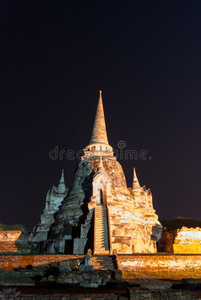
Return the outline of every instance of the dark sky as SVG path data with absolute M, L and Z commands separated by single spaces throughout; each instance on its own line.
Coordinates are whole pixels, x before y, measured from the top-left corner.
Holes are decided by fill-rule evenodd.
M 64 167 L 67 186 L 71 185 L 74 172 L 79 160 L 59 159 L 51 160 L 48 153 L 57 146 L 59 150 L 82 150 L 89 142 L 93 125 L 98 98 L 98 90 L 102 90 L 109 143 L 117 150 L 119 141 L 124 140 L 127 146 L 123 150 L 133 149 L 138 153 L 143 149 L 147 150 L 146 160 L 139 159 L 120 159 L 129 187 L 132 182 L 132 167 L 136 167 L 140 184 L 152 188 L 154 207 L 159 217 L 171 219 L 178 216 L 200 218 L 201 204 L 201 134 L 201 1 L 42 1 L 5 0 L 0 2 L 0 98 L 1 102 L 0 125 L 0 199 L 1 203 L 0 222 L 10 224 L 21 223 L 31 228 L 38 223 L 40 214 L 44 208 L 46 193 L 53 184 L 57 185 Z

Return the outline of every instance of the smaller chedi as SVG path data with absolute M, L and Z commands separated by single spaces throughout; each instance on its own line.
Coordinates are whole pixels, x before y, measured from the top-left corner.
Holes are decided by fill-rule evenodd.
M 47 240 L 48 238 L 48 233 L 52 224 L 54 223 L 54 213 L 57 212 L 64 198 L 67 196 L 69 189 L 66 187 L 64 177 L 64 170 L 62 170 L 62 174 L 59 183 L 58 187 L 53 186 L 52 189 L 47 192 L 45 207 L 43 211 L 43 213 L 40 218 L 41 220 L 34 228 L 31 234 L 29 239 L 32 245 L 32 248 L 39 251 L 39 247 L 40 243 Z

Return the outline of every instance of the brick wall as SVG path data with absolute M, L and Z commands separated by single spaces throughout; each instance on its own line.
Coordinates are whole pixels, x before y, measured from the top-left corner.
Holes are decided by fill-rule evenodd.
M 16 268 L 24 268 L 29 265 L 36 266 L 47 264 L 54 262 L 64 261 L 70 259 L 76 259 L 81 258 L 84 256 L 82 255 L 0 255 L 0 270 L 12 270 Z
M 201 267 L 201 255 L 193 254 L 159 254 L 153 255 L 147 254 L 143 254 L 145 255 L 118 255 L 118 259 L 119 267 L 121 270 L 130 271 L 138 271 L 140 270 L 149 268 L 161 270 L 165 269 L 174 270 L 179 270 L 191 268 L 200 269 Z
M 186 270 L 194 268 L 196 270 L 201 269 L 201 255 L 192 255 L 194 254 L 184 255 L 180 254 L 176 255 L 172 254 L 173 255 L 162 254 L 153 255 L 148 254 L 140 255 L 118 255 L 118 261 L 120 269 L 126 271 L 146 271 L 147 269 L 151 269 L 160 271 L 167 270 L 173 271 L 178 270 Z M 64 261 L 69 259 L 73 259 L 84 258 L 84 255 L 0 255 L 0 270 L 12 270 L 16 268 L 24 268 L 29 265 L 37 266 L 47 264 L 54 262 Z M 91 259 L 92 265 L 95 261 L 93 255 Z

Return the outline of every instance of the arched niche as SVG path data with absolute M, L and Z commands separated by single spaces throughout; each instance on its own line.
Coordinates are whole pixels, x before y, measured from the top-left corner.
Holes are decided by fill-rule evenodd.
M 96 189 L 96 205 L 100 205 L 107 206 L 107 187 L 104 181 L 100 181 L 97 186 Z
M 104 205 L 102 206 L 107 206 L 107 200 L 111 198 L 110 186 L 110 182 L 107 175 L 103 171 L 95 176 L 92 185 L 93 183 L 93 193 L 92 197 L 91 197 L 94 202 L 95 206 Z

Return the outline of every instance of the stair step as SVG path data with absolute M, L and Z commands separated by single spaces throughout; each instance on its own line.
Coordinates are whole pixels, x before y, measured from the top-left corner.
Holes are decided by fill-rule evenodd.
M 97 247 L 97 249 L 95 250 L 105 252 L 105 248 L 101 247 Z
M 105 251 L 100 255 L 92 255 L 91 258 L 92 265 L 93 265 L 95 269 L 99 269 L 108 270 L 106 269 L 114 270 L 115 268 L 113 258 L 114 257 L 109 255 L 109 251 Z M 100 250 L 102 250 L 101 248 Z
M 109 247 L 108 242 L 109 244 L 108 237 L 107 218 L 107 212 L 106 207 L 101 206 L 97 206 L 95 209 L 95 221 L 94 219 L 95 225 L 95 238 L 96 236 L 95 243 L 95 247 L 94 249 L 95 253 L 105 254 L 109 254 L 109 250 L 108 249 Z

